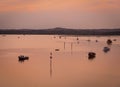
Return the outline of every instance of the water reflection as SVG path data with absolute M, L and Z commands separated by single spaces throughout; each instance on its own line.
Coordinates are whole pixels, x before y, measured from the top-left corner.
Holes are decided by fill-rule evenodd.
M 52 77 L 52 59 L 50 57 L 50 77 Z
M 64 49 L 65 51 L 65 47 L 66 43 L 64 41 Z
M 88 60 L 92 60 L 96 58 L 97 57 L 88 57 Z
M 80 40 L 76 41 L 76 37 L 70 37 L 68 36 L 66 40 L 62 37 L 60 40 L 56 35 L 54 39 L 50 40 L 51 36 L 33 35 L 35 36 L 29 35 L 25 36 L 25 39 L 21 34 L 20 39 L 16 38 L 19 36 L 8 36 L 4 38 L 2 36 L 0 39 L 0 60 L 1 58 L 0 65 L 0 87 L 60 87 L 58 86 L 67 87 L 101 87 L 99 86 L 106 87 L 116 87 L 116 85 L 120 85 L 120 71 L 119 67 L 120 65 L 119 60 L 120 62 L 120 57 L 119 53 L 120 49 L 119 44 L 120 46 L 120 37 L 110 37 L 113 42 L 112 45 L 107 45 L 106 41 L 107 41 L 108 37 L 103 37 L 99 38 L 91 37 L 90 39 L 90 43 L 86 41 L 90 38 L 86 37 L 79 37 L 79 39 Z M 32 58 L 30 62 L 29 60 L 27 64 L 27 60 L 16 59 L 19 54 L 26 54 Z M 110 49 L 110 53 L 108 50 L 108 55 L 104 55 L 103 50 L 104 47 L 109 47 Z M 92 51 L 96 53 L 96 57 L 88 57 L 88 52 Z M 115 43 L 112 39 L 117 38 L 117 40 Z M 96 44 L 95 40 L 99 41 L 100 42 Z M 55 51 L 56 48 L 61 50 L 59 51 Z M 22 51 L 18 49 L 23 48 Z M 80 42 L 81 43 L 77 44 L 78 41 Z M 58 58 L 54 59 L 54 56 Z M 73 52 L 73 55 L 70 54 Z M 55 55 L 53 54 L 56 53 Z M 55 70 L 55 75 L 54 73 Z
M 73 47 L 73 43 L 71 41 L 71 53 L 72 55 Z
M 52 77 L 52 51 L 50 54 L 50 77 Z
M 4 34 L 1 36 L 5 37 L 7 35 Z

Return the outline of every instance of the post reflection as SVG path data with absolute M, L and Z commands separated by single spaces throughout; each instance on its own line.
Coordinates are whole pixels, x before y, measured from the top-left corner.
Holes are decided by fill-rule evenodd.
M 50 77 L 52 77 L 52 59 L 50 59 Z
M 73 50 L 73 43 L 71 41 L 71 55 L 73 52 L 72 53 Z
M 52 53 L 50 53 L 50 78 L 52 78 Z
M 64 41 L 64 49 L 65 51 L 65 47 L 66 43 Z

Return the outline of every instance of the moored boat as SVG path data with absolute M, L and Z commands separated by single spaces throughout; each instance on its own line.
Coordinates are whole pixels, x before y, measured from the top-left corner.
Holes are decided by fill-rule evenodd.
M 110 48 L 109 47 L 105 47 L 104 46 L 103 51 L 106 52 L 110 51 Z
M 27 56 L 22 55 L 18 56 L 19 60 L 28 60 L 30 58 Z
M 89 52 L 88 54 L 88 58 L 95 58 L 96 57 L 96 53 L 92 52 Z

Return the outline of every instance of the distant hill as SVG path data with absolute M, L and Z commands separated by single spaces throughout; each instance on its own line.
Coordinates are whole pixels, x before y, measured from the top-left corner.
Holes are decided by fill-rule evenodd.
M 45 35 L 43 34 L 48 35 L 120 35 L 120 29 L 70 29 L 62 28 L 56 27 L 58 28 L 48 29 L 36 29 L 38 30 L 32 29 L 0 29 L 0 34 L 36 34 Z

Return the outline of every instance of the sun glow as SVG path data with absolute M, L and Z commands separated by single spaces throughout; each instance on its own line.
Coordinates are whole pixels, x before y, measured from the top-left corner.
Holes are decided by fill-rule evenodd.
M 52 27 L 60 26 L 65 27 L 87 28 L 99 28 L 120 27 L 120 5 L 120 0 L 0 0 L 0 23 L 0 27 L 7 27 L 14 26 L 18 28 L 19 26 L 27 28 L 40 28 L 41 26 L 45 26 L 45 28 Z M 27 21 L 27 20 L 31 20 L 32 21 Z M 8 22 L 11 21 L 13 22 Z M 52 19 L 52 23 L 51 21 Z
M 0 7 L 3 9 L 0 9 L 0 12 L 9 11 L 33 11 L 48 10 L 67 10 L 74 9 L 81 10 L 85 10 L 89 11 L 90 9 L 90 11 L 95 10 L 100 10 L 107 9 L 105 10 L 114 9 L 120 9 L 120 5 L 119 7 L 120 1 L 118 0 L 48 0 L 50 1 L 46 0 L 1 0 L 0 3 Z

